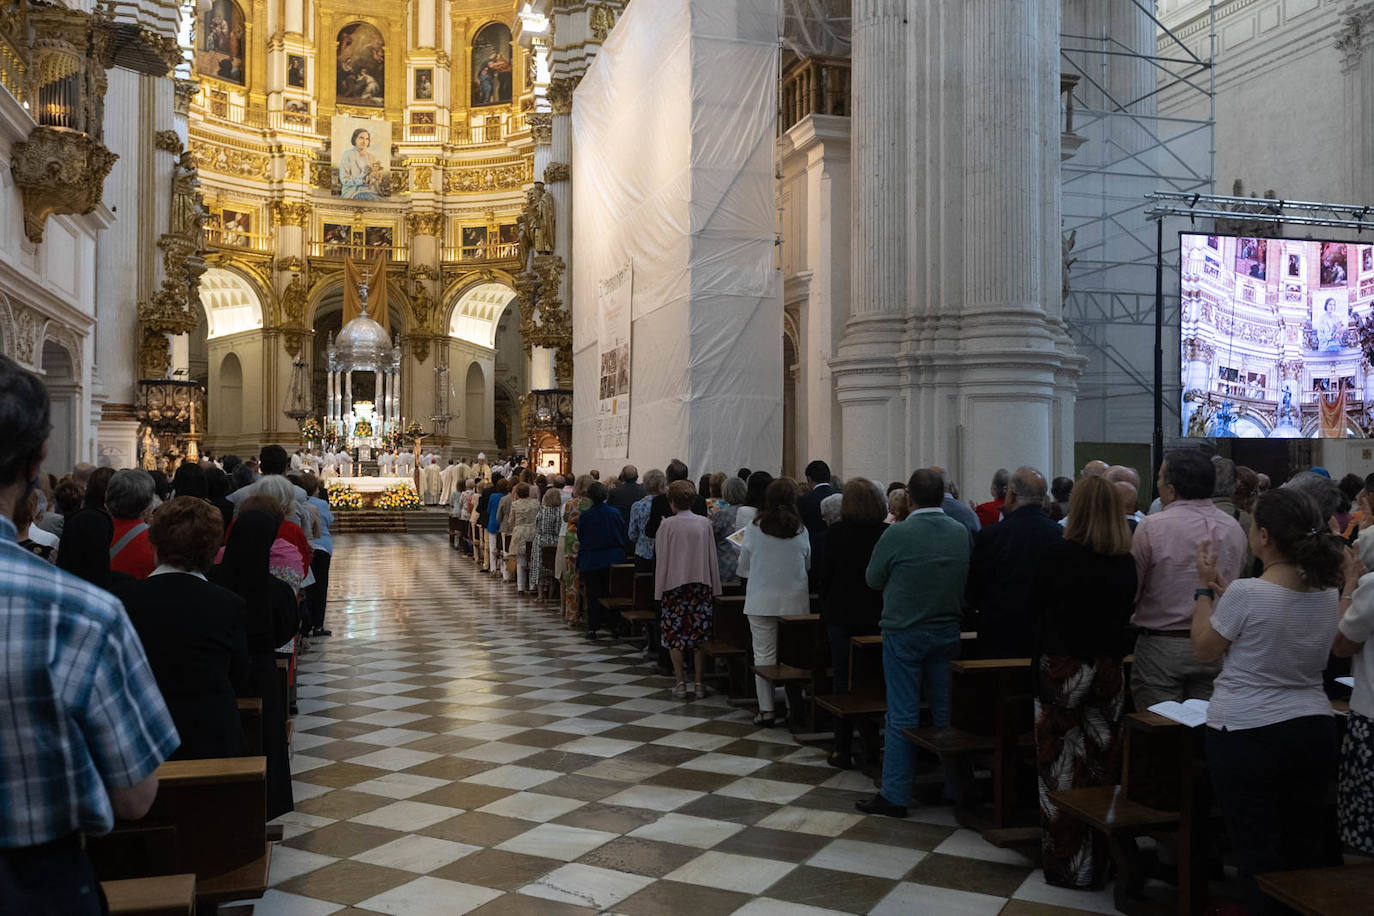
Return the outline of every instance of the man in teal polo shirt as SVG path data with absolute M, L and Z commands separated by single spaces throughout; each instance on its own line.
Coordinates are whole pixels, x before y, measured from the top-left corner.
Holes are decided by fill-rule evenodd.
M 945 489 L 940 473 L 926 468 L 912 474 L 907 489 L 915 509 L 905 521 L 889 526 L 878 541 L 866 571 L 867 585 L 883 591 L 883 610 L 880 622 L 883 638 L 883 665 L 887 691 L 887 707 L 882 789 L 873 799 L 855 803 L 860 812 L 906 818 L 912 783 L 912 751 L 902 730 L 917 727 L 923 685 L 935 727 L 947 727 L 950 720 L 949 662 L 959 654 L 961 606 L 969 568 L 970 555 L 968 530 L 941 509 Z

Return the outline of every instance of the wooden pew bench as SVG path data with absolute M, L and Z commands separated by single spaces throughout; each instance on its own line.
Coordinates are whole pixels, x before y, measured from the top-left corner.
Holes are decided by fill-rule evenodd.
M 1021 759 L 1033 755 L 1033 709 L 1029 658 L 956 660 L 950 663 L 951 719 L 949 727 L 928 726 L 903 730 L 907 738 L 919 747 L 937 755 L 958 773 L 958 807 L 962 816 L 967 817 L 972 809 L 973 757 L 989 755 L 993 777 L 993 818 L 991 828 L 1005 831 L 1014 821 Z M 1005 842 L 1013 837 L 1003 836 Z
M 261 897 L 267 887 L 271 850 L 266 822 L 265 756 L 166 762 L 158 770 L 158 794 L 146 818 L 133 822 L 118 822 L 111 834 L 89 839 L 87 849 L 101 881 L 151 877 L 171 871 L 194 874 L 197 907 L 212 907 L 224 902 Z
M 722 660 L 726 669 L 727 695 L 729 699 L 741 704 L 756 697 L 748 678 L 749 666 L 752 659 L 752 638 L 749 624 L 744 612 L 744 595 L 722 595 L 715 599 L 711 637 L 704 646 L 704 654 L 708 660 Z
M 1353 916 L 1374 911 L 1374 864 L 1319 868 L 1256 875 L 1257 885 L 1265 895 L 1286 905 L 1304 916 Z
M 196 881 L 194 873 L 108 881 L 102 882 L 101 886 L 107 900 L 111 916 L 191 916 L 195 910 Z
M 794 732 L 804 727 L 808 731 L 814 731 L 816 718 L 811 699 L 818 695 L 817 681 L 825 675 L 825 652 L 824 631 L 819 614 L 783 615 L 778 621 L 779 627 L 777 661 L 774 665 L 754 666 L 753 670 L 756 675 L 771 684 L 783 686 L 787 697 L 789 725 Z
M 833 717 L 835 730 L 858 726 L 863 744 L 864 756 L 868 762 L 877 762 L 879 750 L 878 726 L 887 709 L 886 688 L 882 664 L 882 637 L 878 635 L 851 637 L 849 648 L 849 689 L 847 693 L 818 695 L 814 697 L 814 708 Z

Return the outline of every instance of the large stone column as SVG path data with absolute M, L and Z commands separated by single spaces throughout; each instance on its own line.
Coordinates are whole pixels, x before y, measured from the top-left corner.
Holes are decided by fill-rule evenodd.
M 799 456 L 798 460 L 839 457 L 837 471 L 846 477 L 861 475 L 884 481 L 900 473 L 901 415 L 899 389 L 900 372 L 895 359 L 900 342 L 908 296 L 907 188 L 910 182 L 906 162 L 907 88 L 893 65 L 908 59 L 908 0 L 854 0 L 852 11 L 851 143 L 850 278 L 850 317 L 835 359 L 831 363 L 843 426 L 841 456 Z
M 912 176 L 921 191 L 912 203 L 913 281 L 916 311 L 907 339 L 913 396 L 908 411 L 909 465 L 937 463 L 950 467 L 965 492 L 980 493 L 996 468 L 1030 464 L 1050 475 L 1068 470 L 1072 460 L 1072 397 L 1079 364 L 1060 318 L 1059 83 L 1059 4 L 1027 0 L 941 0 L 916 6 L 912 16 L 913 50 L 908 85 L 916 101 L 910 128 Z

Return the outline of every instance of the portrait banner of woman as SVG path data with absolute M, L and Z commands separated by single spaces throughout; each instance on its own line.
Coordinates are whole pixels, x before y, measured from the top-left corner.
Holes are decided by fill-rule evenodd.
M 385 100 L 385 43 L 381 30 L 367 22 L 354 22 L 343 27 L 337 34 L 336 63 L 336 101 L 355 105 L 382 106 Z
M 241 86 L 245 85 L 245 19 L 242 10 L 234 0 L 197 0 L 197 32 L 195 44 L 195 66 L 198 74 L 230 82 Z
M 385 120 L 360 118 L 337 114 L 332 120 L 331 141 L 332 164 L 338 171 L 342 198 L 360 200 L 380 200 L 385 198 L 386 179 L 389 172 L 391 143 L 391 123 Z
M 500 22 L 489 24 L 478 31 L 472 45 L 471 67 L 473 76 L 472 97 L 472 107 L 507 104 L 513 100 L 513 72 L 512 35 L 508 26 Z

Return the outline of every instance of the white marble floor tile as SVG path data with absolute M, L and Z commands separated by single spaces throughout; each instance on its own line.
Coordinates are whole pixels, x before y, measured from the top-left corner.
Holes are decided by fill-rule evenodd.
M 518 792 L 497 800 L 477 809 L 483 813 L 532 821 L 543 822 L 559 817 L 587 804 L 580 800 L 529 792 Z
M 432 877 L 424 876 L 363 901 L 358 905 L 361 909 L 372 910 L 397 916 L 460 916 L 501 896 L 502 891 Z
M 737 740 L 731 737 L 702 732 L 685 732 L 673 732 L 651 742 L 652 744 L 689 749 L 707 751 L 713 751 Z
M 1078 890 L 1048 885 L 1045 880 L 1043 870 L 1035 869 L 1013 895 L 1013 899 L 1022 900 L 1048 905 L 1106 914 L 1113 914 L 1118 912 L 1115 906 L 1113 890 L 1110 886 L 1101 890 Z
M 816 907 L 763 897 L 758 897 L 733 912 L 732 916 L 848 916 L 844 911 Z
M 494 763 L 511 763 L 533 755 L 540 752 L 541 748 L 524 745 L 512 744 L 497 741 L 494 741 L 456 752 L 451 756 Z
M 666 880 L 677 881 L 744 893 L 759 894 L 797 867 L 794 863 L 776 861 L 754 857 L 713 851 L 708 851 L 665 876 Z
M 349 787 L 351 791 L 369 793 L 399 800 L 408 798 L 449 784 L 449 780 L 434 778 L 399 772 L 394 772 L 378 778 L 361 782 Z
M 915 914 L 938 914 L 942 916 L 996 916 L 1007 903 L 1003 898 L 988 895 L 904 882 L 898 885 L 870 912 L 871 916 L 911 916 Z
M 680 764 L 681 768 L 728 775 L 746 776 L 769 765 L 772 761 L 762 758 L 741 756 L 728 754 L 706 753 L 701 756 Z
M 699 798 L 704 797 L 705 792 L 650 785 L 636 785 L 601 800 L 604 805 L 618 805 L 667 812 L 675 810 Z
M 399 710 L 383 710 L 364 716 L 353 719 L 354 722 L 391 727 L 400 727 L 427 717 L 416 713 L 409 713 Z
M 468 777 L 463 781 L 524 791 L 564 775 L 556 771 L 507 765 Z
M 269 885 L 276 885 L 295 877 L 314 871 L 339 860 L 335 857 L 319 854 L 278 844 L 272 850 L 270 869 Z
M 348 762 L 360 765 L 396 771 L 410 768 L 437 758 L 439 754 L 398 747 L 391 747 L 351 758 Z
M 353 822 L 403 831 L 411 831 L 421 829 L 463 813 L 461 809 L 410 801 L 399 801 L 349 819 Z
M 738 798 L 782 804 L 788 803 L 813 789 L 810 785 L 749 777 L 745 777 L 715 790 L 715 794 Z
M 774 812 L 759 822 L 756 826 L 820 836 L 836 837 L 864 819 L 863 815 L 857 814 L 787 806 Z
M 571 861 L 578 858 L 616 838 L 616 834 L 609 832 L 548 823 L 543 823 L 524 833 L 498 844 L 495 849 L 529 855 Z
M 561 751 L 607 758 L 613 757 L 640 746 L 641 742 L 612 739 L 596 736 L 587 736 L 570 741 L 555 748 Z
M 933 851 L 945 855 L 959 856 L 1014 865 L 1029 866 L 1033 864 L 1025 856 L 1015 850 L 996 847 L 984 840 L 980 834 L 972 830 L 961 828 L 938 845 Z
M 251 905 L 254 916 L 327 916 L 345 908 L 342 904 L 286 893 L 270 888 L 260 899 L 243 901 L 243 905 Z M 229 903 L 221 907 L 227 910 L 233 908 L 236 903 Z
M 356 855 L 353 859 L 375 865 L 405 870 L 423 874 L 442 867 L 480 850 L 482 847 L 425 836 L 409 835 Z
M 565 865 L 521 888 L 520 893 L 539 898 L 593 908 L 603 911 L 654 882 L 654 878 L 575 863 Z
M 843 839 L 836 839 L 812 856 L 806 864 L 814 867 L 884 878 L 901 879 L 926 856 L 926 852 L 895 846 Z

